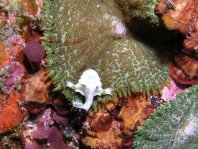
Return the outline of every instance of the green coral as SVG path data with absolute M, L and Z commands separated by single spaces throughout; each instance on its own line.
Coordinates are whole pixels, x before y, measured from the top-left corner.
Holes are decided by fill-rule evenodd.
M 114 0 L 117 2 L 121 9 L 129 20 L 134 18 L 137 19 L 146 21 L 153 25 L 159 25 L 159 19 L 156 15 L 154 11 L 155 8 L 158 2 L 158 0 Z
M 113 96 L 98 97 L 96 102 L 104 102 L 116 99 L 116 97 L 121 97 L 130 95 L 133 93 L 141 93 L 148 95 L 158 92 L 162 88 L 166 81 L 168 74 L 167 66 L 157 53 L 163 47 L 155 48 L 134 37 L 131 33 L 126 33 L 131 36 L 126 35 L 117 37 L 112 30 L 112 22 L 118 22 L 122 24 L 127 31 L 122 19 L 123 18 L 122 13 L 118 8 L 115 2 L 111 1 L 87 0 L 57 0 L 59 1 L 48 0 L 45 4 L 44 11 L 47 17 L 48 22 L 48 26 L 44 33 L 45 36 L 43 44 L 46 48 L 47 51 L 46 66 L 49 72 L 49 76 L 52 77 L 55 85 L 55 90 L 61 90 L 64 95 L 71 100 L 75 100 L 77 99 L 82 100 L 84 99 L 69 88 L 65 86 L 67 81 L 69 81 L 76 84 L 84 71 L 88 69 L 93 69 L 97 71 L 101 79 L 104 88 L 113 88 Z
M 198 91 L 198 84 L 188 89 L 183 93 L 178 94 L 175 100 L 173 101 L 166 102 L 165 105 L 159 108 L 152 114 L 151 118 L 146 121 L 143 126 L 138 127 L 134 137 L 134 147 L 137 149 L 151 149 L 155 148 L 156 149 L 193 149 L 198 148 Z

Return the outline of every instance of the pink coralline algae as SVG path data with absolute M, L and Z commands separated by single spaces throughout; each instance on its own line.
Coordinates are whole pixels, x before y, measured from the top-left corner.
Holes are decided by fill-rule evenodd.
M 25 149 L 37 149 L 41 148 L 58 149 L 66 149 L 69 147 L 65 144 L 64 139 L 63 127 L 65 127 L 69 124 L 68 123 L 67 119 L 58 115 L 51 109 L 46 109 L 43 114 L 38 118 L 38 122 L 36 124 L 31 122 L 30 123 L 26 122 L 25 127 L 26 125 L 27 130 L 23 132 L 25 139 Z
M 20 45 L 24 44 L 24 41 L 20 35 L 18 35 L 14 34 L 14 35 L 10 37 L 6 40 L 6 44 L 11 47 L 11 46 Z
M 21 36 L 19 35 L 14 34 L 13 36 L 9 37 L 6 41 L 6 43 L 9 48 L 8 47 L 7 51 L 9 55 L 9 59 L 19 60 L 18 59 L 21 61 L 23 58 L 22 59 L 23 55 L 23 48 L 25 44 L 25 43 Z M 19 57 L 21 58 L 18 58 Z
M 11 26 L 12 26 L 12 24 L 16 21 L 16 17 L 11 13 L 9 13 L 8 16 L 8 25 Z
M 9 93 L 14 89 L 18 89 L 19 86 L 20 88 L 20 81 L 26 70 L 22 62 L 23 60 L 23 54 L 22 52 L 24 41 L 20 35 L 18 35 L 14 34 L 14 35 L 8 38 L 7 37 L 6 43 L 8 48 L 6 49 L 5 49 L 9 56 L 8 57 L 8 61 L 0 70 L 1 82 L 3 82 L 3 88 L 5 88 L 7 93 Z
M 21 78 L 24 74 L 25 73 L 25 69 L 23 65 L 21 63 L 17 62 L 12 62 L 12 61 L 4 68 L 7 69 L 6 74 L 2 77 L 4 81 L 4 84 L 8 92 L 9 93 L 12 89 L 13 91 L 13 88 L 17 87 L 17 83 L 19 83 Z
M 169 86 L 165 86 L 162 92 L 162 94 L 161 98 L 165 100 L 165 101 L 168 100 L 172 100 L 176 99 L 176 94 L 179 93 L 183 92 L 185 88 L 185 86 L 181 86 L 180 84 L 180 86 L 176 84 L 172 79 Z

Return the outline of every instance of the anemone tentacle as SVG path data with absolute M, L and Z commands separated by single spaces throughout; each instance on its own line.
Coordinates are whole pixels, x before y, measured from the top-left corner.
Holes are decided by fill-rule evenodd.
M 93 69 L 99 74 L 103 88 L 110 88 L 114 91 L 112 96 L 98 97 L 98 101 L 112 101 L 117 97 L 121 97 L 130 95 L 133 93 L 141 93 L 145 95 L 149 95 L 158 92 L 162 88 L 166 81 L 168 74 L 167 64 L 156 53 L 161 48 L 155 48 L 134 37 L 127 29 L 127 28 L 123 21 L 123 16 L 116 3 L 112 0 L 108 1 L 91 0 L 61 0 L 55 1 L 51 0 L 47 0 L 45 4 L 44 11 L 47 17 L 46 19 L 49 23 L 44 33 L 45 37 L 44 36 L 45 41 L 43 43 L 47 51 L 46 66 L 50 76 L 53 80 L 55 85 L 55 90 L 61 90 L 64 95 L 71 100 L 83 100 L 81 96 L 77 95 L 73 90 L 65 86 L 66 82 L 71 82 L 75 84 L 77 83 L 82 73 L 88 69 Z
M 152 115 L 150 119 L 146 120 L 143 126 L 138 127 L 138 128 L 133 139 L 135 149 L 144 149 L 142 148 L 153 149 L 151 148 L 159 149 L 163 148 L 172 149 L 180 148 L 181 149 L 193 149 L 198 148 L 198 110 L 197 112 L 198 106 L 198 85 L 196 85 L 187 89 L 186 89 L 184 93 L 179 93 L 174 101 L 165 102 L 165 105 L 157 109 Z

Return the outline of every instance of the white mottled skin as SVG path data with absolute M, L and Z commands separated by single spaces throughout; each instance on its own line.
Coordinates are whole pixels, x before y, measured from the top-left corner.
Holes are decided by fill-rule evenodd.
M 197 131 L 198 127 L 198 124 L 194 122 L 191 121 L 185 128 L 184 131 L 185 136 L 190 137 L 195 136 L 195 135 L 198 130 Z
M 116 17 L 114 17 L 112 23 L 111 22 L 112 29 L 113 37 L 119 39 L 119 38 L 123 38 L 126 34 L 127 30 L 126 32 L 126 28 L 122 21 L 120 20 Z
M 111 95 L 112 90 L 110 88 L 102 89 L 102 84 L 100 80 L 100 78 L 98 74 L 95 70 L 89 69 L 85 71 L 84 71 L 79 80 L 77 84 L 75 85 L 72 83 L 68 81 L 66 85 L 66 86 L 71 88 L 78 92 L 84 96 L 85 96 L 86 100 L 84 104 L 81 102 L 77 101 L 73 101 L 72 103 L 74 107 L 86 110 L 87 112 L 91 106 L 92 105 L 94 96 L 99 96 L 108 94 Z
M 110 23 L 112 36 L 116 39 L 119 39 L 124 37 L 125 35 L 126 37 L 127 30 L 126 26 L 124 24 L 121 19 L 120 19 L 117 17 L 107 13 L 106 12 L 103 16 L 103 19 L 106 20 L 111 20 L 111 21 Z

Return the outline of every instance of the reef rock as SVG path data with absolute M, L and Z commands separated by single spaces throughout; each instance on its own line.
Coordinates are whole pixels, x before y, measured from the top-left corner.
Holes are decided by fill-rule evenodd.
M 185 35 L 186 36 L 190 36 L 184 40 L 184 48 L 178 52 L 181 54 L 175 57 L 173 62 L 169 65 L 169 69 L 171 77 L 176 81 L 179 83 L 184 84 L 197 84 L 198 82 L 197 74 L 198 72 L 198 44 L 197 39 L 198 33 L 198 5 L 197 1 L 191 0 L 176 0 L 172 1 L 168 0 L 160 0 L 156 8 L 156 12 L 161 15 L 162 20 L 166 27 L 170 30 L 176 30 Z
M 160 0 L 158 6 L 156 7 L 156 11 L 157 13 L 162 15 L 162 20 L 168 29 L 173 30 L 177 30 L 186 35 L 188 35 L 192 33 L 193 32 L 198 31 L 198 20 L 197 22 L 198 14 L 198 2 L 195 0 Z
M 111 103 L 104 105 L 101 107 L 99 109 L 96 113 L 92 112 L 89 113 L 83 127 L 84 134 L 83 135 L 82 141 L 85 145 L 90 147 L 93 148 L 105 148 L 103 149 L 111 148 L 115 149 L 120 148 L 130 148 L 132 147 L 132 143 L 131 138 L 138 125 L 140 125 L 144 123 L 144 122 L 150 115 L 153 112 L 154 108 L 148 100 L 141 96 L 133 96 L 123 99 L 116 100 L 116 103 Z
M 21 100 L 28 110 L 29 109 L 32 113 L 36 113 L 42 109 L 43 109 L 43 106 L 50 102 L 49 92 L 49 87 L 51 84 L 51 80 L 47 77 L 46 72 L 44 69 L 41 69 L 40 71 L 33 75 L 27 76 L 27 75 L 23 78 L 22 83 L 23 83 L 22 88 L 22 100 Z

